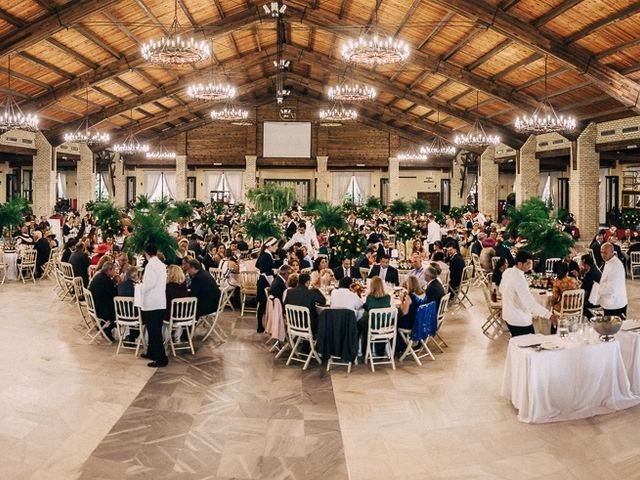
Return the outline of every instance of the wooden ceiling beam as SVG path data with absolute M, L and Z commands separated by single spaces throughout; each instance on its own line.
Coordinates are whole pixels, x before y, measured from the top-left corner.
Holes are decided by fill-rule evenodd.
M 501 71 L 491 77 L 492 80 L 497 80 L 506 76 L 518 70 L 522 67 L 530 64 L 544 57 L 543 54 L 535 53 L 514 64 L 513 64 Z
M 50 38 L 45 41 L 57 48 L 65 54 L 78 62 L 83 64 L 92 70 L 96 70 L 98 68 L 98 64 L 95 63 L 82 55 L 53 38 Z
M 110 99 L 115 102 L 118 103 L 122 102 L 122 99 L 119 97 L 98 86 L 92 86 L 91 89 L 103 96 Z
M 11 77 L 19 79 L 23 81 L 39 87 L 48 91 L 50 91 L 54 88 L 48 84 L 23 74 L 12 69 L 11 73 Z M 0 72 L 5 73 L 3 74 L 8 74 L 8 69 L 5 67 L 0 67 Z
M 484 54 L 472 63 L 466 67 L 467 70 L 472 71 L 495 56 L 507 48 L 513 45 L 514 41 L 510 39 L 505 40 Z
M 640 45 L 640 37 L 638 37 L 629 41 L 610 48 L 602 51 L 595 55 L 595 58 L 599 60 L 606 57 L 613 55 L 621 51 L 633 48 Z
M 569 10 L 583 1 L 584 0 L 565 0 L 556 7 L 551 9 L 544 14 L 533 22 L 533 25 L 538 28 L 549 22 Z
M 47 14 L 43 17 L 23 26 L 18 30 L 0 39 L 0 58 L 12 53 L 23 50 L 50 37 L 54 34 L 76 24 L 86 18 L 94 14 L 117 4 L 121 0 L 78 0 L 68 3 Z
M 27 52 L 21 52 L 17 55 L 40 67 L 47 69 L 68 80 L 76 78 L 71 74 L 59 67 L 50 63 L 40 59 L 32 55 Z
M 198 24 L 188 9 L 183 0 L 178 0 L 179 5 L 181 9 L 184 13 L 190 23 L 195 28 Z
M 91 66 L 91 71 L 78 76 L 74 79 L 55 88 L 54 91 L 34 98 L 28 104 L 29 108 L 35 110 L 43 109 L 60 99 L 88 86 L 93 86 L 129 71 L 146 63 L 141 57 L 139 47 L 137 46 L 117 60 L 101 65 L 95 69 Z M 254 9 L 228 17 L 223 21 L 217 21 L 201 26 L 202 30 L 215 37 L 223 36 L 230 32 L 259 21 L 259 17 Z M 175 82 L 179 79 L 170 69 L 166 71 L 173 74 Z
M 640 85 L 636 82 L 627 78 L 610 67 L 594 60 L 592 53 L 581 47 L 574 45 L 570 46 L 560 40 L 545 34 L 534 26 L 525 22 L 514 16 L 500 11 L 496 11 L 495 7 L 483 0 L 432 0 L 437 4 L 461 15 L 473 21 L 482 22 L 489 28 L 532 48 L 541 54 L 551 56 L 577 72 L 592 80 L 597 87 L 627 107 L 640 113 Z M 640 8 L 640 4 L 636 4 L 635 8 Z
M 0 19 L 1 19 L 17 28 L 21 28 L 25 25 L 24 24 L 21 20 L 5 11 L 5 10 L 0 9 Z
M 220 0 L 214 0 L 214 4 L 216 8 L 221 19 L 223 19 L 225 18 L 225 14 L 219 1 Z
M 486 31 L 485 27 L 477 26 L 474 28 L 452 48 L 445 54 L 443 55 L 442 60 L 447 61 L 462 49 L 470 42 L 478 36 Z
M 135 2 L 156 27 L 162 31 L 164 35 L 168 35 L 168 31 L 166 27 L 162 24 L 153 12 L 148 7 L 143 0 L 134 0 Z
M 596 32 L 597 31 L 610 25 L 623 20 L 640 13 L 640 3 L 637 3 L 625 9 L 617 12 L 600 20 L 590 24 L 578 31 L 570 35 L 564 39 L 566 44 L 570 44 L 580 40 Z
M 132 86 L 127 82 L 118 77 L 114 77 L 110 79 L 111 81 L 128 90 L 138 96 L 142 95 L 143 92 L 137 88 Z
M 116 59 L 120 59 L 122 56 L 122 54 L 106 43 L 93 32 L 88 31 L 83 25 L 77 25 L 73 28 L 77 31 L 88 40 L 96 45 L 108 53 Z
M 405 15 L 396 29 L 393 37 L 396 38 L 400 33 L 408 21 L 414 14 L 416 10 L 422 1 L 423 0 L 414 0 L 411 6 Z
M 417 48 L 418 51 L 421 51 L 427 43 L 431 41 L 443 28 L 445 28 L 450 19 L 453 17 L 453 13 L 449 12 L 445 16 L 431 31 L 419 45 Z

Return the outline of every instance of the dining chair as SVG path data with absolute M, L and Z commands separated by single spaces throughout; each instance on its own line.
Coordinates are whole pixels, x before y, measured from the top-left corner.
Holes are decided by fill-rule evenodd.
M 291 305 L 285 305 L 285 314 L 287 321 L 287 333 L 292 350 L 287 360 L 286 365 L 290 365 L 291 361 L 295 361 L 303 363 L 303 370 L 307 369 L 312 359 L 315 359 L 318 364 L 321 365 L 321 360 L 316 348 L 316 340 L 313 335 L 311 328 L 310 313 L 307 307 Z M 306 353 L 299 350 L 303 342 L 309 343 L 309 352 Z
M 559 308 L 554 310 L 554 312 L 559 318 L 563 318 L 573 316 L 581 316 L 583 312 L 584 300 L 584 295 L 585 291 L 582 289 L 575 289 L 573 290 L 566 290 L 562 292 Z
M 218 322 L 226 306 L 235 287 L 233 287 L 226 285 L 221 289 L 217 310 L 213 313 L 202 317 L 198 319 L 198 323 L 201 323 L 208 327 L 207 331 L 202 338 L 202 342 L 206 341 L 213 333 L 222 343 L 226 340 L 226 336 L 219 327 Z
M 253 313 L 257 313 L 257 309 L 258 308 L 254 307 L 249 310 L 246 306 L 246 301 L 247 297 L 257 297 L 257 283 L 259 272 L 255 271 L 240 271 L 241 284 L 240 288 L 241 296 L 241 317 L 244 316 L 245 311 Z
M 4 252 L 1 248 L 0 251 L 0 271 L 2 274 L 2 280 L 0 281 L 0 285 L 4 284 L 6 279 L 9 267 L 9 266 L 4 256 Z
M 440 299 L 437 315 L 437 323 L 436 332 L 434 336 L 429 338 L 429 340 L 433 341 L 440 351 L 443 352 L 445 351 L 441 347 L 448 347 L 448 345 L 441 335 L 441 330 L 444 323 L 446 312 L 447 314 L 451 294 L 447 293 L 445 296 Z
M 393 370 L 396 369 L 394 357 L 396 345 L 397 333 L 397 320 L 398 308 L 381 308 L 379 309 L 370 309 L 369 314 L 365 356 L 364 361 L 370 363 L 371 371 L 375 373 L 375 365 L 391 364 Z M 385 350 L 385 355 L 376 355 L 376 345 L 383 345 Z
M 121 348 L 134 350 L 134 356 L 137 357 L 144 340 L 144 333 L 140 309 L 134 305 L 134 297 L 115 296 L 114 303 L 116 317 L 115 322 L 118 335 L 118 343 L 116 351 L 117 356 Z M 135 340 L 126 340 L 133 330 L 139 333 Z
M 545 273 L 549 275 L 554 273 L 554 267 L 555 263 L 560 262 L 562 258 L 552 257 L 554 258 L 549 258 L 545 260 Z
M 31 280 L 35 285 L 35 278 L 37 255 L 37 251 L 32 248 L 28 248 L 19 256 L 18 271 L 18 275 L 20 280 L 25 284 L 25 272 L 29 274 Z
M 451 291 L 453 292 L 453 296 L 451 306 L 453 311 L 457 311 L 465 307 L 465 302 L 468 302 L 470 308 L 474 305 L 468 296 L 469 290 L 473 276 L 473 265 L 469 265 L 464 268 L 460 284 L 458 288 L 450 287 Z
M 630 253 L 630 269 L 631 279 L 633 280 L 635 279 L 634 274 L 635 274 L 635 270 L 640 270 L 640 252 L 635 251 Z
M 193 297 L 185 297 L 183 298 L 176 298 L 172 300 L 170 307 L 170 313 L 169 320 L 163 322 L 168 328 L 167 340 L 170 346 L 173 356 L 176 356 L 176 350 L 190 350 L 191 354 L 195 354 L 193 343 L 193 335 L 196 323 L 197 298 Z M 182 334 L 183 328 L 188 338 L 186 342 L 181 342 L 178 336 Z M 177 340 L 173 339 L 175 334 Z
M 95 304 L 91 291 L 86 288 L 83 288 L 83 295 L 86 302 L 87 312 L 92 328 L 84 335 L 89 337 L 89 343 L 92 343 L 95 339 L 101 335 L 110 343 L 113 341 L 108 337 L 104 328 L 109 322 L 100 318 L 99 318 L 96 311 Z
M 86 299 L 84 298 L 84 294 L 83 292 L 84 288 L 83 279 L 80 277 L 75 277 L 72 282 L 73 292 L 73 297 L 81 317 L 80 326 L 84 326 L 89 332 L 92 328 L 92 325 L 88 313 L 86 313 L 87 307 Z
M 500 337 L 504 332 L 502 318 L 502 306 L 501 302 L 493 301 L 491 299 L 491 290 L 488 286 L 482 289 L 488 309 L 488 316 L 482 327 L 482 333 L 490 339 L 494 340 Z

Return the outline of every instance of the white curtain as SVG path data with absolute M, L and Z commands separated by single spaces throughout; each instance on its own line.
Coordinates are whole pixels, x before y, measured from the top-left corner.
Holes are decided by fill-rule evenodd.
M 160 199 L 162 195 L 162 172 L 153 171 L 151 172 L 145 172 L 145 193 L 148 198 L 152 201 L 156 201 Z
M 163 177 L 164 185 L 163 190 L 164 196 L 171 199 L 175 199 L 176 185 L 176 172 L 163 172 Z
M 339 205 L 343 203 L 344 196 L 346 194 L 353 175 L 351 172 L 342 172 L 338 173 L 334 172 L 332 175 L 332 203 L 335 205 Z
M 237 202 L 241 201 L 242 197 L 243 189 L 243 177 L 242 172 L 236 171 L 224 173 L 224 177 L 226 178 L 226 182 L 231 195 L 231 202 Z
M 371 188 L 371 173 L 367 172 L 368 173 L 356 173 L 354 174 L 356 178 L 359 187 L 364 201 L 370 196 Z
M 206 172 L 206 177 L 207 195 L 209 199 L 210 192 L 217 190 L 222 174 L 221 172 Z
M 57 198 L 60 199 L 65 199 L 67 191 L 66 190 L 66 173 L 64 172 L 58 172 L 57 175 Z

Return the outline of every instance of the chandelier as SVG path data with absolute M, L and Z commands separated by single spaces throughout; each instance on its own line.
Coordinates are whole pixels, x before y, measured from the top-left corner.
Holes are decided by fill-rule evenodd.
M 499 144 L 501 140 L 499 136 L 487 134 L 479 118 L 476 118 L 475 122 L 467 134 L 461 135 L 457 135 L 454 139 L 455 144 L 462 147 L 479 148 Z M 476 91 L 476 113 L 479 113 L 479 106 L 478 91 Z
M 133 131 L 133 111 L 131 110 L 130 116 L 132 124 L 130 132 L 125 138 L 123 142 L 112 145 L 112 150 L 117 153 L 121 153 L 121 156 L 132 155 L 143 153 L 147 153 L 150 149 L 149 145 L 141 142 L 139 140 Z
M 146 153 L 146 158 L 150 159 L 163 160 L 172 160 L 176 158 L 176 152 L 167 150 L 165 146 L 161 145 L 159 149 L 154 151 L 150 151 Z
M 439 156 L 454 156 L 456 153 L 456 148 L 441 137 L 436 135 L 433 141 L 430 145 L 421 147 L 420 152 L 428 155 Z
M 247 124 L 249 112 L 247 110 L 243 109 L 238 106 L 227 104 L 222 109 L 212 110 L 210 114 L 211 118 L 215 121 L 223 121 L 230 122 L 235 124 L 242 125 Z
M 333 104 L 330 108 L 326 109 L 320 110 L 319 114 L 320 120 L 320 124 L 324 126 L 340 126 L 342 122 L 355 120 L 358 115 L 356 110 L 344 107 L 343 105 L 338 103 L 339 104 Z
M 281 5 L 277 2 L 273 1 L 268 5 L 263 5 L 263 8 L 266 14 L 271 16 L 273 18 L 277 18 L 281 15 L 285 13 L 287 6 L 283 4 Z
M 194 99 L 209 101 L 221 101 L 230 99 L 236 97 L 236 88 L 230 85 L 219 83 L 213 81 L 206 84 L 198 84 L 189 86 L 187 90 L 188 96 Z
M 408 150 L 397 155 L 397 159 L 404 161 L 425 161 L 428 159 L 428 155 L 419 151 L 412 145 Z
M 342 83 L 342 84 L 328 88 L 328 98 L 333 101 L 355 102 L 360 101 L 372 100 L 376 97 L 377 93 L 375 89 L 366 85 L 354 84 L 348 84 Z
M 534 134 L 536 135 L 555 132 L 559 133 L 572 132 L 576 127 L 576 119 L 573 117 L 566 117 L 557 113 L 550 102 L 548 97 L 547 80 L 548 75 L 547 70 L 547 56 L 545 56 L 544 69 L 544 95 L 538 106 L 531 115 L 516 118 L 515 123 L 515 127 L 519 132 L 527 134 Z
M 174 1 L 174 18 L 167 35 L 159 40 L 152 40 L 144 44 L 141 49 L 141 54 L 144 59 L 155 64 L 167 66 L 193 64 L 209 58 L 210 54 L 210 50 L 206 41 L 197 41 L 193 38 L 184 39 L 180 37 L 179 32 L 181 29 L 178 19 L 177 13 L 178 9 L 178 0 Z
M 404 41 L 396 40 L 391 37 L 384 38 L 374 33 L 374 35 L 360 36 L 357 40 L 349 40 L 342 46 L 342 56 L 346 61 L 358 64 L 362 64 L 370 66 L 375 65 L 386 65 L 398 63 L 407 60 L 409 56 L 409 47 Z
M 64 134 L 64 139 L 66 143 L 86 144 L 88 146 L 98 145 L 107 143 L 110 139 L 110 135 L 95 129 L 90 128 L 89 116 L 88 105 L 89 107 L 88 93 L 88 89 L 87 87 L 85 97 L 85 118 L 74 132 L 68 132 Z
M 11 57 L 9 54 L 7 76 L 8 74 L 8 86 L 7 95 L 0 105 L 0 132 L 15 130 L 38 131 L 39 119 L 37 115 L 23 113 L 11 93 Z
M 279 60 L 274 60 L 273 63 L 274 67 L 279 70 L 286 70 L 290 65 L 290 61 L 288 60 L 281 59 Z

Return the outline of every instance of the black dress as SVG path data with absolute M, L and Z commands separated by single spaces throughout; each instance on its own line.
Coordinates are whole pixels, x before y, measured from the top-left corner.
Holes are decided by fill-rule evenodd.
M 257 300 L 258 304 L 257 313 L 257 331 L 260 333 L 264 331 L 264 327 L 262 319 L 266 310 L 266 305 L 267 301 L 266 290 L 269 286 L 272 280 L 274 272 L 273 271 L 275 264 L 272 254 L 266 249 L 259 257 L 256 263 L 256 267 L 259 269 L 260 275 L 257 281 Z

